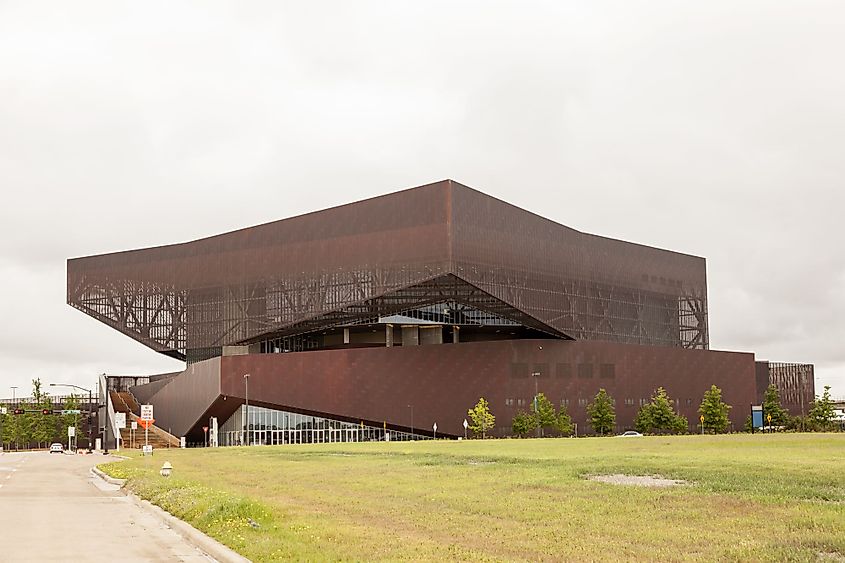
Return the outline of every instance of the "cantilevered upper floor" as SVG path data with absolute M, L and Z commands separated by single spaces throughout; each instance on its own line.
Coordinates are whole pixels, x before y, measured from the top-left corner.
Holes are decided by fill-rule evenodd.
M 510 336 L 594 340 L 703 349 L 708 348 L 706 270 L 703 258 L 583 233 L 449 180 L 185 243 L 68 260 L 67 303 L 160 352 L 179 358 L 202 359 L 219 355 L 225 345 L 260 346 L 263 351 L 294 350 L 284 342 L 350 344 L 339 340 L 374 324 L 388 325 L 390 317 L 409 318 L 446 329 L 434 342 L 460 342 L 453 333 L 501 335 L 505 326 Z M 419 344 L 419 332 L 406 343 L 398 335 L 393 344 Z M 383 345 L 389 345 L 392 337 L 386 334 Z

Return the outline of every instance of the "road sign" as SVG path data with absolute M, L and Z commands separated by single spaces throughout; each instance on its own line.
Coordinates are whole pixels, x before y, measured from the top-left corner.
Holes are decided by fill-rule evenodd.
M 116 412 L 115 415 L 115 425 L 120 429 L 126 429 L 126 413 L 122 412 Z
M 701 415 L 700 418 L 700 422 L 703 424 L 705 418 L 704 415 Z
M 144 404 L 146 405 L 141 405 L 141 419 L 146 420 L 153 420 L 153 405 L 149 404 Z
M 6 415 L 8 412 L 7 407 L 0 407 L 0 415 Z
M 142 451 L 143 455 L 152 455 L 153 450 L 153 446 L 148 444 L 146 444 L 142 446 Z
M 68 426 L 67 431 L 69 439 L 75 436 L 75 427 L 73 426 Z
M 436 421 L 433 425 L 433 431 L 436 432 L 438 427 Z
M 147 420 L 146 419 L 142 419 L 138 421 L 140 424 L 144 429 L 148 429 L 155 421 L 155 419 L 151 419 Z
M 81 414 L 81 410 L 77 409 L 69 409 L 67 410 L 62 410 L 61 413 L 62 415 Z
M 133 430 L 137 430 L 138 426 L 138 422 L 136 421 L 132 421 L 131 424 L 131 429 Z
M 772 417 L 772 415 L 770 414 L 768 414 L 767 417 L 766 417 L 769 424 L 770 425 L 771 425 Z

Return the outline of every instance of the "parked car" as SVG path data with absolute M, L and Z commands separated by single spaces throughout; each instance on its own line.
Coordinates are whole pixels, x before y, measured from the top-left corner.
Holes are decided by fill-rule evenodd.
M 629 430 L 619 435 L 619 437 L 640 437 L 644 436 L 640 433 L 632 430 Z
M 49 450 L 51 454 L 54 453 L 60 453 L 60 454 L 64 452 L 63 444 L 59 443 L 52 443 Z

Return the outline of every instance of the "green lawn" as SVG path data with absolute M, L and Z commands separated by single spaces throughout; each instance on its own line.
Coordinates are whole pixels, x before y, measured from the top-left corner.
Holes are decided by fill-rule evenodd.
M 787 434 L 768 436 L 755 435 L 415 442 L 282 446 L 158 451 L 153 458 L 137 458 L 100 466 L 115 477 L 129 477 L 128 487 L 255 561 L 286 560 L 717 560 L 845 560 L 845 434 Z M 686 486 L 663 489 L 611 485 L 584 480 L 585 474 L 659 475 L 691 482 Z M 168 480 L 157 475 L 165 460 L 173 462 L 174 474 Z M 261 525 L 251 528 L 248 517 Z

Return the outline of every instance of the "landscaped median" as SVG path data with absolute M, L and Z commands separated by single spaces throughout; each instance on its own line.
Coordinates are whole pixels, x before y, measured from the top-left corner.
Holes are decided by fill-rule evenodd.
M 820 557 L 845 559 L 845 435 L 841 434 L 761 435 L 413 442 L 307 445 L 157 451 L 153 457 L 136 457 L 99 466 L 110 476 L 127 479 L 127 487 L 254 561 L 289 560 L 521 560 L 553 559 L 576 560 L 715 560 L 811 560 Z M 670 487 L 630 486 L 660 480 L 615 478 L 599 483 L 589 476 L 661 477 L 684 483 Z M 174 466 L 171 477 L 161 477 L 158 470 L 166 460 Z

